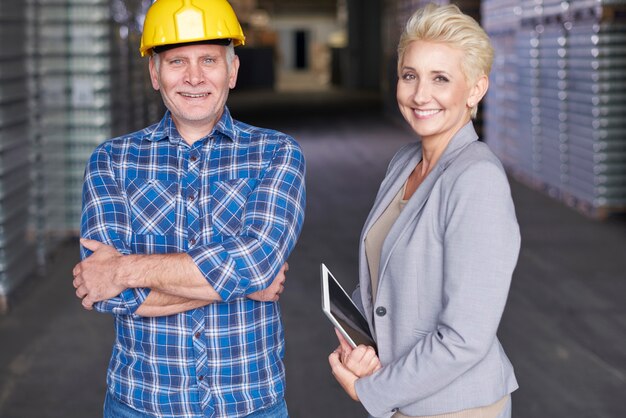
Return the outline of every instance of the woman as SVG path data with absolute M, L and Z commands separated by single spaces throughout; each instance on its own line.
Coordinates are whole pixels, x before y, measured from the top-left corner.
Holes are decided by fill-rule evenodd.
M 520 237 L 507 178 L 499 161 L 483 142 L 479 142 L 471 121 L 477 106 L 487 91 L 493 51 L 487 36 L 477 23 L 454 6 L 428 6 L 411 16 L 399 44 L 397 99 L 402 114 L 421 141 L 401 148 L 392 160 L 362 233 L 360 251 L 360 283 L 353 297 L 364 313 L 375 336 L 379 356 L 370 348 L 360 346 L 353 350 L 340 336 L 340 346 L 328 357 L 335 377 L 352 398 L 360 401 L 372 416 L 417 417 L 509 417 L 511 413 L 510 393 L 518 387 L 512 367 L 496 336 L 519 251 Z

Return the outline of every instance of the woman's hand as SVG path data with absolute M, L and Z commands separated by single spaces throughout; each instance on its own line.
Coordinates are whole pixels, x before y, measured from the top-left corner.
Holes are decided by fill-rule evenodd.
M 335 378 L 350 397 L 355 400 L 359 401 L 355 386 L 356 381 L 360 378 L 371 374 L 382 367 L 373 347 L 360 345 L 353 349 L 340 332 L 335 329 L 340 344 L 337 348 L 329 357 L 329 361 L 333 374 Z
M 373 347 L 370 346 L 360 345 L 353 349 L 342 334 L 336 329 L 335 330 L 336 334 L 340 344 L 338 348 L 340 352 L 340 358 L 343 365 L 350 371 L 358 377 L 368 376 L 382 367 Z
M 382 367 L 373 347 L 369 346 L 360 345 L 352 350 L 352 351 L 343 362 L 344 366 L 359 378 L 370 375 Z
M 332 352 L 329 357 L 329 361 L 333 375 L 345 391 L 353 400 L 358 401 L 359 399 L 355 388 L 355 384 L 358 379 L 358 377 L 345 367 L 342 363 L 340 357 L 341 356 L 340 349 L 339 349 Z

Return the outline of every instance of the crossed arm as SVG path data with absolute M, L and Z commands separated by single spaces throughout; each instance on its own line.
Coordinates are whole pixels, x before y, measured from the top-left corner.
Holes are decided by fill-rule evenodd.
M 141 316 L 164 316 L 182 312 L 222 300 L 220 296 L 206 280 L 188 254 L 123 255 L 112 246 L 88 239 L 81 239 L 81 244 L 93 253 L 75 266 L 73 270 L 74 279 L 73 284 L 76 289 L 76 296 L 81 299 L 83 307 L 88 310 L 93 309 L 93 304 L 117 296 L 125 290 L 135 288 L 149 288 L 151 291 L 135 313 Z M 283 289 L 289 264 L 285 263 L 269 287 L 248 295 L 250 299 L 267 302 L 277 301 Z
M 269 166 L 248 198 L 242 210 L 240 234 L 227 237 L 224 241 L 196 247 L 188 252 L 157 254 L 135 254 L 131 247 L 132 230 L 128 202 L 119 186 L 112 160 L 116 152 L 110 142 L 100 145 L 93 154 L 87 166 L 83 191 L 83 208 L 81 228 L 82 244 L 83 259 L 73 270 L 76 293 L 85 308 L 121 315 L 161 316 L 173 314 L 219 301 L 242 297 L 263 301 L 276 301 L 284 286 L 287 264 L 281 265 L 294 247 L 302 226 L 304 215 L 304 159 L 300 149 L 294 143 L 286 143 L 278 147 Z

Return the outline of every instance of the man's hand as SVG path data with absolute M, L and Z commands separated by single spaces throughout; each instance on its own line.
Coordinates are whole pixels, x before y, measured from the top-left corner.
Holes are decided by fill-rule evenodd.
M 104 244 L 94 240 L 85 239 L 81 239 L 80 242 L 84 247 L 92 251 L 93 253 L 75 266 L 73 270 L 73 274 L 74 278 L 73 285 L 76 289 L 76 296 L 81 299 L 83 307 L 88 310 L 92 309 L 94 303 L 114 297 L 120 294 L 127 287 L 120 283 L 119 274 L 123 257 L 114 247 Z
M 263 302 L 274 302 L 278 301 L 280 296 L 283 292 L 286 279 L 286 272 L 288 271 L 289 267 L 287 262 L 285 262 L 269 287 L 260 291 L 250 294 L 247 297 L 250 299 Z

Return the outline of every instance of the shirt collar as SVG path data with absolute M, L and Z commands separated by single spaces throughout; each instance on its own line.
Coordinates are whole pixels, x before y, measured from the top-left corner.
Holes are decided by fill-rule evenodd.
M 161 120 L 156 126 L 148 138 L 148 140 L 155 142 L 167 139 L 173 144 L 178 144 L 184 141 L 179 133 L 171 116 L 171 113 L 168 109 Z M 220 119 L 215 125 L 213 130 L 206 138 L 213 136 L 217 133 L 226 138 L 236 142 L 236 136 L 234 126 L 234 122 L 228 109 L 225 105 L 223 113 Z

